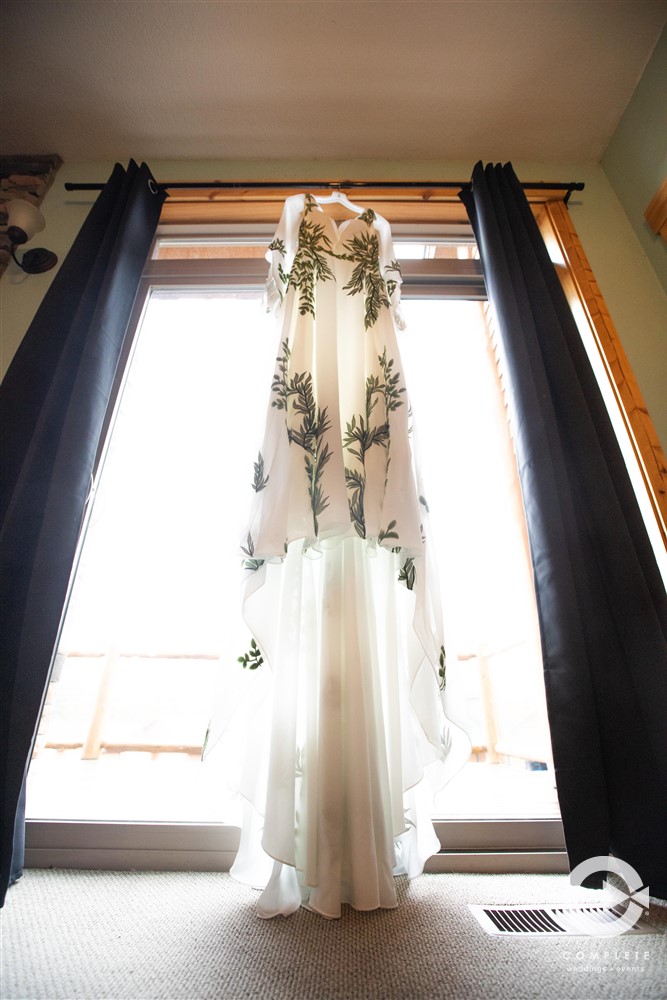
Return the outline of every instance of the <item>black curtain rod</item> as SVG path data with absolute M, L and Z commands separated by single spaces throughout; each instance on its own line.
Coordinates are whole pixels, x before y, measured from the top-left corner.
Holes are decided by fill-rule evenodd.
M 471 181 L 350 181 L 346 180 L 338 182 L 309 180 L 304 182 L 287 181 L 263 182 L 213 181 L 159 182 L 157 186 L 160 190 L 167 191 L 171 188 L 188 189 L 219 189 L 223 190 L 272 189 L 295 189 L 305 192 L 311 188 L 329 188 L 338 189 L 361 188 L 377 188 L 381 189 L 404 188 L 410 189 L 433 188 L 470 189 Z M 524 182 L 522 188 L 534 190 L 562 190 L 566 192 L 564 200 L 566 204 L 572 192 L 584 190 L 585 184 L 581 182 Z M 101 191 L 105 185 L 101 183 L 86 183 L 66 182 L 64 186 L 67 191 Z

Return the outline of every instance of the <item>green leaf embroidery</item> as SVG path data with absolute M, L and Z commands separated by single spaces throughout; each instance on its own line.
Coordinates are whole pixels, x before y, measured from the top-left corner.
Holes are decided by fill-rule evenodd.
M 245 547 L 241 545 L 241 550 L 249 557 L 243 561 L 243 568 L 255 572 L 264 564 L 265 560 L 263 559 L 254 559 L 254 543 L 251 535 L 249 531 L 247 538 Z
M 287 339 L 283 343 L 283 353 L 278 359 L 278 370 L 273 380 L 272 389 L 276 396 L 271 405 L 285 411 L 288 440 L 305 451 L 304 461 L 308 484 L 308 490 L 313 514 L 314 532 L 317 537 L 319 528 L 318 518 L 329 505 L 329 497 L 323 493 L 321 481 L 324 469 L 331 457 L 329 447 L 324 441 L 324 436 L 331 427 L 327 406 L 320 409 L 315 398 L 312 377 L 310 372 L 295 373 L 288 379 L 290 353 Z M 297 415 L 301 417 L 300 425 L 296 420 Z
M 377 376 L 369 375 L 366 380 L 365 417 L 360 414 L 352 417 L 346 425 L 346 431 L 343 438 L 343 446 L 349 453 L 362 466 L 361 470 L 345 469 L 346 483 L 349 493 L 348 499 L 351 518 L 360 537 L 366 538 L 366 531 L 364 509 L 364 496 L 366 480 L 365 469 L 365 454 L 374 444 L 387 445 L 389 433 L 388 424 L 371 427 L 371 418 L 378 401 L 378 395 L 382 394 L 383 388 Z
M 393 371 L 394 363 L 394 358 L 387 358 L 386 345 L 378 359 L 384 377 L 383 393 L 385 409 L 385 422 L 389 428 L 389 414 L 399 408 L 404 403 L 400 396 L 406 391 L 404 387 L 399 387 L 401 378 L 400 373 Z M 391 459 L 390 454 L 390 441 L 388 436 L 385 457 L 385 489 L 388 482 L 388 476 Z
M 446 655 L 444 646 L 441 646 L 440 651 L 439 662 L 440 690 L 444 691 L 446 687 Z
M 379 257 L 379 241 L 376 233 L 359 233 L 354 235 L 350 241 L 344 245 L 345 252 L 335 255 L 341 259 L 347 260 L 355 264 L 350 280 L 343 289 L 351 295 L 365 293 L 365 329 L 369 328 L 377 321 L 381 306 L 389 307 L 390 303 L 385 282 L 380 272 Z
M 299 291 L 299 311 L 302 315 L 309 314 L 315 317 L 315 288 L 317 281 L 336 280 L 326 257 L 333 255 L 331 242 L 324 232 L 324 227 L 309 219 L 305 213 L 299 228 L 297 249 L 290 272 L 279 271 L 288 288 L 292 287 Z
M 264 661 L 260 650 L 254 638 L 251 639 L 250 648 L 248 652 L 237 658 L 237 662 L 241 664 L 244 669 L 247 668 L 251 670 L 257 669 Z
M 374 232 L 356 234 L 344 247 L 344 253 L 335 253 L 330 240 L 324 231 L 324 227 L 309 217 L 317 207 L 316 198 L 306 193 L 303 216 L 299 229 L 296 252 L 290 272 L 285 270 L 282 262 L 278 261 L 278 273 L 286 288 L 293 287 L 299 291 L 299 310 L 302 315 L 309 314 L 315 317 L 315 289 L 317 281 L 336 280 L 327 258 L 334 257 L 355 263 L 351 279 L 343 289 L 351 295 L 365 293 L 365 324 L 366 330 L 377 321 L 381 307 L 390 307 L 390 299 L 399 283 L 396 279 L 388 277 L 390 272 L 401 272 L 399 262 L 393 259 L 385 269 L 385 278 L 380 271 L 378 235 Z M 358 217 L 371 229 L 376 218 L 375 211 L 368 209 Z M 286 252 L 284 240 L 276 237 L 269 246 L 270 250 L 277 251 L 285 258 Z
M 366 537 L 364 509 L 365 475 L 355 470 L 345 467 L 346 486 L 349 492 L 348 503 L 349 501 L 350 516 L 358 535 L 362 538 Z
M 364 495 L 366 483 L 366 454 L 375 444 L 385 448 L 385 487 L 388 479 L 390 439 L 389 413 L 402 405 L 401 395 L 406 390 L 399 387 L 400 373 L 393 371 L 394 360 L 387 357 L 386 347 L 378 358 L 383 380 L 378 375 L 369 375 L 366 380 L 365 413 L 355 415 L 347 422 L 343 440 L 343 447 L 362 468 L 346 467 L 345 471 L 351 520 L 361 538 L 366 538 L 364 506 Z M 399 534 L 393 530 L 397 524 L 392 521 L 387 528 L 379 533 L 378 540 L 399 539 Z M 379 402 L 381 402 L 382 419 L 380 423 L 372 423 Z
M 385 529 L 381 529 L 378 535 L 378 542 L 381 543 L 387 539 L 394 539 L 398 540 L 399 536 L 397 532 L 393 530 L 397 524 L 396 520 L 391 520 Z
M 416 572 L 413 558 L 407 556 L 399 572 L 398 581 L 405 583 L 408 590 L 413 590 L 416 577 Z
M 285 286 L 285 290 L 289 286 L 290 278 L 290 272 L 285 270 L 283 266 L 282 262 L 278 261 L 278 272 L 281 280 Z
M 257 461 L 253 463 L 254 467 L 254 480 L 252 486 L 255 492 L 259 492 L 267 486 L 270 476 L 264 476 L 264 460 L 260 450 Z
M 344 253 L 335 254 L 322 226 L 309 217 L 318 205 L 312 195 L 306 195 L 303 216 L 299 230 L 297 252 L 290 272 L 285 272 L 279 262 L 279 272 L 288 287 L 299 289 L 299 313 L 315 315 L 315 287 L 317 281 L 335 279 L 326 257 L 348 260 L 355 264 L 350 280 L 343 289 L 350 294 L 365 293 L 365 324 L 366 330 L 377 321 L 381 307 L 390 306 L 387 285 L 380 272 L 378 236 L 373 232 L 356 234 L 344 247 Z M 312 376 L 309 372 L 295 373 L 289 378 L 290 349 L 287 338 L 283 343 L 272 385 L 272 406 L 285 411 L 288 440 L 305 450 L 304 459 L 316 537 L 318 533 L 318 518 L 329 505 L 329 498 L 322 491 L 322 473 L 331 456 L 323 437 L 330 428 L 327 407 L 320 409 L 314 397 Z M 390 434 L 389 413 L 401 406 L 405 388 L 400 387 L 400 373 L 393 371 L 394 361 L 387 358 L 386 349 L 378 356 L 383 382 L 377 374 L 367 376 L 365 415 L 353 415 L 346 427 L 342 445 L 361 468 L 345 467 L 351 521 L 360 537 L 366 538 L 364 495 L 366 482 L 365 457 L 371 446 L 378 445 L 385 449 L 385 487 L 388 479 Z M 393 521 L 379 536 L 379 541 L 399 538 Z M 376 217 L 371 208 L 358 217 L 371 229 Z M 260 469 L 255 462 L 255 481 L 261 490 L 265 485 L 262 461 Z M 383 420 L 373 423 L 372 417 L 381 397 L 384 406 Z M 284 244 L 277 238 L 271 248 L 284 254 Z M 397 261 L 392 261 L 386 271 L 401 271 Z M 302 417 L 299 426 L 292 418 L 297 415 Z
M 286 254 L 286 247 L 284 241 L 277 237 L 269 244 L 268 249 L 272 251 L 276 251 L 283 256 L 287 255 Z
M 384 396 L 387 411 L 394 411 L 403 404 L 403 400 L 399 397 L 406 392 L 405 387 L 398 388 L 401 378 L 400 373 L 392 371 L 394 364 L 394 359 L 387 357 L 385 346 L 382 355 L 378 357 L 379 362 L 384 378 Z
M 385 278 L 387 290 L 387 294 L 391 300 L 398 286 L 398 280 L 387 276 L 389 272 L 397 272 L 400 278 L 402 275 L 401 267 L 397 260 L 392 260 L 390 264 L 385 269 Z
M 263 564 L 264 564 L 265 560 L 261 559 L 246 559 L 243 564 L 244 568 L 247 570 L 254 572 L 260 569 Z
M 272 406 L 282 410 L 287 410 L 288 397 L 287 384 L 287 373 L 291 354 L 288 341 L 286 338 L 282 344 L 282 354 L 277 357 L 277 372 L 273 375 L 272 390 L 276 395 L 276 399 L 272 400 Z

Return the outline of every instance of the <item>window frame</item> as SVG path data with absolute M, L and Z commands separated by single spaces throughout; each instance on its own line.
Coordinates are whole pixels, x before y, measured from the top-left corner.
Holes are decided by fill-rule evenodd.
M 239 828 L 217 824 L 49 821 L 29 819 L 26 824 L 26 866 L 31 867 L 224 871 L 230 868 L 238 843 Z M 620 404 L 664 541 L 666 534 L 667 467 L 654 428 L 561 196 L 543 192 L 532 198 L 534 213 L 546 240 L 556 240 L 566 265 L 558 270 L 567 295 L 581 303 Z M 435 821 L 442 850 L 427 863 L 426 871 L 509 872 L 566 872 L 568 868 L 561 819 L 456 819 Z M 128 371 L 136 338 L 152 289 L 182 287 L 216 287 L 257 288 L 263 285 L 267 266 L 262 259 L 237 260 L 148 260 L 136 298 L 120 372 Z M 281 202 L 261 202 L 248 212 L 248 202 L 227 203 L 221 214 L 220 204 L 179 203 L 172 193 L 155 240 L 167 235 L 194 236 L 214 233 L 229 236 L 234 231 L 271 239 Z M 387 202 L 385 193 L 372 206 L 390 220 L 395 235 L 423 239 L 430 235 L 473 236 L 461 206 L 450 199 L 426 204 L 419 195 Z M 486 299 L 479 261 L 437 260 L 403 262 L 405 297 Z M 124 379 L 122 374 L 115 389 L 115 399 L 121 394 Z M 105 453 L 102 446 L 95 468 L 99 470 Z M 106 439 L 113 417 L 109 417 L 102 439 Z M 228 274 L 221 278 L 221 265 Z
M 145 870 L 228 871 L 236 855 L 240 836 L 239 827 L 212 823 L 167 823 L 40 820 L 26 820 L 26 868 L 67 868 L 101 870 Z M 442 849 L 426 862 L 425 872 L 546 873 L 566 873 L 568 869 L 561 819 L 472 820 L 457 819 L 434 822 Z
M 644 485 L 663 546 L 667 547 L 667 460 L 646 404 L 592 269 L 565 204 L 561 201 L 548 201 L 531 207 L 547 247 L 554 244 L 564 263 L 555 269 L 577 322 L 584 323 L 593 337 L 620 412 Z

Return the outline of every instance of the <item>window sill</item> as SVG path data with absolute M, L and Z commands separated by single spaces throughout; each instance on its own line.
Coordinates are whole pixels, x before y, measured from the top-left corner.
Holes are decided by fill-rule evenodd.
M 93 822 L 28 820 L 26 824 L 26 868 L 66 868 L 100 870 L 228 871 L 238 850 L 240 831 L 236 826 L 220 824 Z M 425 871 L 512 872 L 567 872 L 567 859 L 563 849 L 561 820 L 438 820 L 435 824 L 443 849 L 428 861 Z

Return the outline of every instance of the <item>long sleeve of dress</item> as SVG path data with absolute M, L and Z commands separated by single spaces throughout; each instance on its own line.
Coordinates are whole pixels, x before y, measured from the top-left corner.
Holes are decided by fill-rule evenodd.
M 303 208 L 303 195 L 296 195 L 286 200 L 278 227 L 265 255 L 270 266 L 265 287 L 264 302 L 267 313 L 276 312 L 282 303 L 287 289 L 289 274 L 296 252 L 298 233 L 297 219 Z

